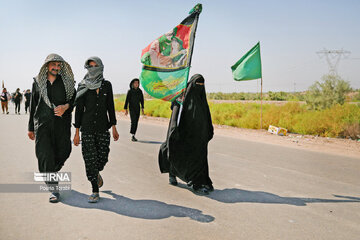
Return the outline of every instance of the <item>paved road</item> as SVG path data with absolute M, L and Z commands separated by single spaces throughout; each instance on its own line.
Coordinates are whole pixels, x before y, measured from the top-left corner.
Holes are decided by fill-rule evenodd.
M 209 147 L 209 157 L 210 173 L 216 189 L 211 195 L 205 197 L 196 195 L 183 184 L 178 187 L 169 186 L 166 175 L 159 174 L 157 162 L 159 143 L 165 138 L 166 130 L 165 126 L 140 123 L 138 138 L 143 141 L 136 143 L 129 142 L 129 121 L 122 120 L 117 123 L 121 139 L 117 142 L 111 142 L 110 160 L 103 173 L 104 183 L 101 201 L 97 204 L 87 204 L 87 195 L 91 190 L 85 176 L 84 166 L 79 147 L 75 147 L 63 170 L 72 172 L 72 192 L 62 193 L 62 202 L 57 204 L 48 203 L 48 193 L 0 193 L 0 239 L 196 239 L 360 239 L 360 159 L 317 153 L 260 143 L 250 142 L 223 136 L 215 136 Z M 37 169 L 37 163 L 34 153 L 34 143 L 27 139 L 26 134 L 27 115 L 4 115 L 0 114 L 0 184 L 24 183 L 25 176 Z

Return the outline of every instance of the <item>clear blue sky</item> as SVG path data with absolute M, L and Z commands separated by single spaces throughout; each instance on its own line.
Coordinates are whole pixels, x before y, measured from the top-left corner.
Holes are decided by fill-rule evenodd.
M 141 71 L 140 55 L 143 48 L 156 38 L 181 22 L 187 15 L 189 10 L 198 2 L 203 3 L 203 12 L 201 13 L 195 43 L 191 74 L 200 73 L 205 76 L 207 92 L 221 91 L 226 92 L 257 92 L 260 87 L 259 81 L 233 82 L 230 66 L 260 40 L 263 69 L 264 91 L 293 91 L 295 82 L 297 91 L 306 89 L 328 71 L 327 62 L 316 55 L 316 51 L 323 49 L 344 49 L 352 52 L 348 59 L 341 60 L 338 70 L 339 74 L 355 88 L 360 88 L 360 1 L 354 0 L 336 1 L 332 0 L 272 1 L 211 0 L 197 1 L 188 0 L 178 1 L 118 1 L 102 0 L 52 1 L 0 0 L 0 80 L 5 80 L 6 87 L 10 90 L 30 88 L 32 81 L 32 77 L 36 76 L 46 56 L 50 53 L 57 53 L 64 57 L 71 65 L 78 83 L 86 73 L 83 67 L 85 59 L 91 56 L 98 56 L 103 60 L 105 67 L 105 77 L 112 82 L 115 93 L 125 93 L 132 78 L 138 77 Z

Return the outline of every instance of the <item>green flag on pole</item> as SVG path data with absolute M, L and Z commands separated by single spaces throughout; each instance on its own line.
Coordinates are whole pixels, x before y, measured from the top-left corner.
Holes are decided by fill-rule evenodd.
M 234 80 L 238 81 L 258 79 L 262 77 L 261 59 L 260 52 L 260 42 L 259 42 L 249 51 L 237 62 L 231 67 Z

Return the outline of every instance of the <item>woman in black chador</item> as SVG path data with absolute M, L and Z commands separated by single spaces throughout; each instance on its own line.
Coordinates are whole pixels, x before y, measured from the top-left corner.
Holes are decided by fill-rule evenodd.
M 142 109 L 142 113 L 144 116 L 144 99 L 143 94 L 140 88 L 139 87 L 139 79 L 135 78 L 130 83 L 130 89 L 127 93 L 126 99 L 125 103 L 124 108 L 126 111 L 125 115 L 129 114 L 128 113 L 128 107 L 129 105 L 131 123 L 131 127 L 130 132 L 132 141 L 138 141 L 135 137 L 138 125 L 138 121 L 140 116 L 140 104 Z
M 172 105 L 172 113 L 169 125 L 166 142 L 161 145 L 159 155 L 159 164 L 161 173 L 169 173 L 169 182 L 173 185 L 177 185 L 176 176 L 184 181 L 198 193 L 203 194 L 207 194 L 213 190 L 212 182 L 209 176 L 207 153 L 208 153 L 208 142 L 213 138 L 213 127 L 205 90 L 204 85 L 204 79 L 202 75 L 196 74 L 191 78 L 185 93 L 182 107 L 175 100 Z

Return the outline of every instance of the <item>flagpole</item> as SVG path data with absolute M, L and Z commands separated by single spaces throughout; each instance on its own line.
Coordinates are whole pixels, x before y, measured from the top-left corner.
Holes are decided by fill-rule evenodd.
M 263 122 L 262 119 L 262 107 L 263 93 L 262 95 L 263 91 L 263 80 L 261 76 L 261 109 L 260 124 L 260 128 L 262 129 Z

